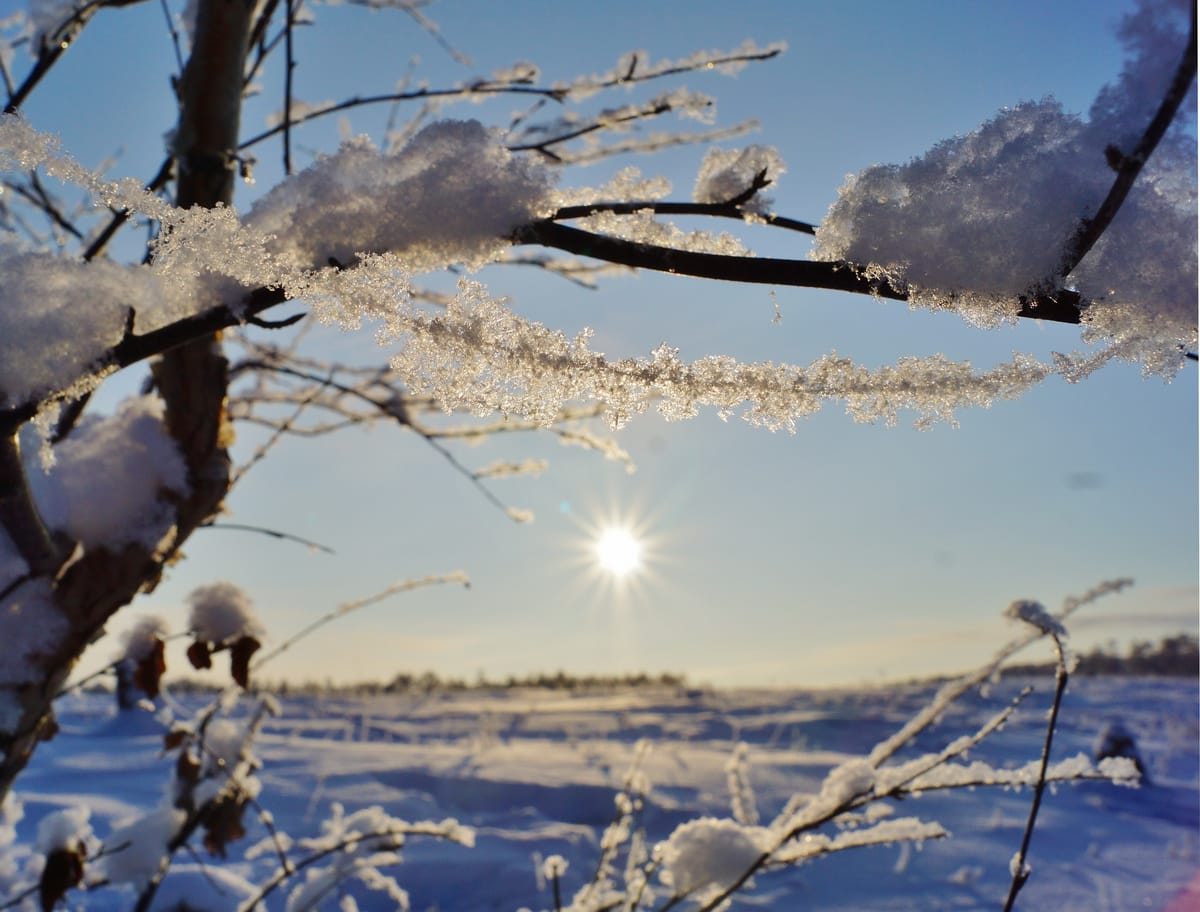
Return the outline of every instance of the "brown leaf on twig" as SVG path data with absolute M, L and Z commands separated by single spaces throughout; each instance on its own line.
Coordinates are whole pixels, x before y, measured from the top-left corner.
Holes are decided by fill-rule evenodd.
M 68 890 L 76 886 L 82 881 L 84 870 L 84 851 L 81 845 L 73 849 L 63 848 L 57 849 L 47 855 L 38 888 L 42 912 L 50 912 L 65 895 Z
M 190 733 L 186 728 L 175 728 L 164 734 L 163 752 L 166 753 L 176 749 L 183 745 L 186 741 Z
M 149 699 L 155 699 L 159 693 L 161 679 L 166 670 L 165 655 L 165 644 L 161 638 L 155 637 L 150 651 L 137 664 L 134 671 L 133 680 L 134 686 L 141 690 Z
M 261 647 L 261 643 L 254 637 L 248 635 L 244 635 L 230 646 L 231 662 L 231 677 L 244 689 L 248 687 L 249 667 L 250 660 L 254 653 Z
M 208 643 L 198 640 L 188 647 L 186 654 L 193 667 L 198 670 L 208 669 L 212 667 L 211 654 L 211 649 Z
M 216 801 L 207 815 L 205 825 L 204 845 L 209 852 L 222 858 L 226 857 L 225 847 L 246 834 L 241 819 L 245 805 L 244 800 L 239 797 L 225 796 Z

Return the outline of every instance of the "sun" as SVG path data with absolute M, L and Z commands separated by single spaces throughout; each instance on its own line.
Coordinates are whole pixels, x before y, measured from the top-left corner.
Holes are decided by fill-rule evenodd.
M 594 544 L 596 560 L 601 568 L 616 578 L 625 578 L 640 568 L 642 563 L 643 544 L 628 527 L 612 526 L 601 531 Z

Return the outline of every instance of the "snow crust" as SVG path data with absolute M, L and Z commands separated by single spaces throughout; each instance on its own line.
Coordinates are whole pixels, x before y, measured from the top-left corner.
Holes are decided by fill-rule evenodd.
M 169 498 L 183 494 L 187 486 L 186 467 L 177 447 L 162 424 L 163 404 L 156 396 L 127 398 L 112 417 L 85 416 L 69 437 L 54 448 L 55 463 L 47 474 L 33 468 L 27 473 L 44 520 L 50 528 L 62 531 L 88 549 L 136 544 L 149 548 L 157 544 L 174 523 Z
M 228 912 L 254 897 L 258 891 L 245 878 L 224 866 L 193 864 L 172 864 L 170 876 L 164 879 L 156 894 L 152 910 L 173 910 L 186 909 L 190 912 Z

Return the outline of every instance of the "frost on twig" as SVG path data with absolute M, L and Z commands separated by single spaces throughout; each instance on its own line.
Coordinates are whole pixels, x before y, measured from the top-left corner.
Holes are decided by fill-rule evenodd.
M 895 819 L 885 799 L 915 796 L 927 791 L 987 787 L 1028 787 L 1034 790 L 1036 802 L 1047 783 L 1099 779 L 1126 785 L 1137 782 L 1137 765 L 1128 758 L 1108 758 L 1096 765 L 1084 754 L 1049 764 L 1047 746 L 1042 758 L 1017 768 L 1000 768 L 981 761 L 960 762 L 964 755 L 1002 727 L 1029 689 L 971 733 L 949 741 L 942 750 L 899 762 L 889 762 L 899 750 L 908 746 L 966 692 L 991 676 L 1008 656 L 1044 634 L 1040 626 L 1034 634 L 1011 642 L 988 665 L 941 688 L 932 701 L 897 732 L 863 757 L 847 760 L 829 771 L 816 794 L 797 794 L 767 826 L 754 825 L 743 800 L 733 805 L 743 819 L 702 818 L 682 824 L 652 854 L 653 866 L 671 895 L 658 912 L 684 904 L 706 912 L 721 908 L 737 892 L 750 887 L 757 875 L 833 852 L 871 845 L 939 839 L 949 835 L 939 823 L 911 817 Z M 1021 611 L 1055 632 L 1064 617 L 1086 602 L 1127 585 L 1127 579 L 1102 584 L 1081 597 L 1068 599 L 1058 618 L 1026 608 Z M 737 751 L 729 764 L 731 788 L 741 762 Z M 1061 699 L 1061 681 L 1055 699 Z M 629 886 L 622 897 L 628 903 Z M 838 828 L 832 835 L 823 829 Z

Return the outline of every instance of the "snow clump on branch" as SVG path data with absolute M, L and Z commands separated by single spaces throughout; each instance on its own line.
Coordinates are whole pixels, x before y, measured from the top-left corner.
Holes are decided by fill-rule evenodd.
M 495 258 L 508 247 L 511 230 L 553 210 L 550 171 L 531 159 L 513 155 L 502 144 L 498 133 L 475 121 L 442 120 L 426 126 L 407 145 L 392 155 L 381 154 L 365 137 L 344 144 L 336 155 L 321 158 L 309 169 L 277 186 L 250 209 L 245 222 L 256 230 L 275 235 L 268 248 L 283 259 L 302 266 L 324 266 L 331 260 L 348 264 L 360 254 L 388 251 L 399 255 L 412 272 L 422 272 L 459 262 L 475 268 Z
M 1011 106 L 970 134 L 943 141 L 907 165 L 876 165 L 848 178 L 817 235 L 816 258 L 853 263 L 867 275 L 908 289 L 915 305 L 959 311 L 968 321 L 988 326 L 1015 319 L 1025 297 L 1066 287 L 1079 292 L 1084 300 L 1084 340 L 1108 344 L 1110 355 L 1142 362 L 1145 372 L 1172 376 L 1183 363 L 1183 349 L 1196 345 L 1197 231 L 1196 146 L 1183 128 L 1189 115 L 1181 115 L 1137 180 L 1115 220 L 1079 264 L 1068 261 L 1078 233 L 1105 200 L 1124 155 L 1131 153 L 1165 96 L 1186 39 L 1189 4 L 1174 0 L 1143 0 L 1120 29 L 1130 55 L 1120 80 L 1101 91 L 1086 120 L 1067 113 L 1052 99 Z M 1108 358 L 1076 358 L 1057 365 L 1067 379 L 1079 379 Z M 1194 102 L 1185 101 L 1180 111 L 1194 110 Z
M 753 145 L 742 149 L 710 149 L 702 162 L 693 192 L 694 202 L 705 204 L 721 204 L 737 198 L 750 191 L 761 178 L 763 185 L 775 183 L 786 169 L 781 156 L 774 147 Z M 755 193 L 741 207 L 747 211 L 764 212 L 770 207 L 770 200 L 759 193 Z
M 686 895 L 700 902 L 732 883 L 762 855 L 774 848 L 770 831 L 761 827 L 746 826 L 733 820 L 705 817 L 689 821 L 678 826 L 661 848 L 662 880 L 673 889 L 674 895 Z
M 264 628 L 255 613 L 249 596 L 239 586 L 223 581 L 195 588 L 189 595 L 187 600 L 190 606 L 188 628 L 198 640 L 215 644 L 222 644 L 246 636 L 261 638 L 264 634 Z
M 168 499 L 187 491 L 187 475 L 183 457 L 162 423 L 163 403 L 154 396 L 141 396 L 126 400 L 116 414 L 105 418 L 85 416 L 70 437 L 54 448 L 55 464 L 48 474 L 30 472 L 30 482 L 45 522 L 88 549 L 138 544 L 151 548 L 158 543 L 174 522 Z

